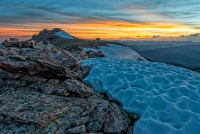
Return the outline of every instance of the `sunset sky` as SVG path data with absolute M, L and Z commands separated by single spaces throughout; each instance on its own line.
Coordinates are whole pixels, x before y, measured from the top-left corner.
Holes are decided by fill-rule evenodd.
M 75 37 L 87 39 L 93 39 L 97 37 L 104 39 L 133 38 L 147 38 L 162 37 L 167 38 L 172 36 L 174 37 L 178 37 L 182 35 L 188 35 L 198 33 L 200 33 L 200 0 L 97 0 L 46 0 L 0 0 L 0 40 L 10 37 L 29 37 L 37 33 L 43 29 L 61 28 Z

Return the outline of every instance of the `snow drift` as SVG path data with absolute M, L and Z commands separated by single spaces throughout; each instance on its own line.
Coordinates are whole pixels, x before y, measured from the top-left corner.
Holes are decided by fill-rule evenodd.
M 136 52 L 132 49 L 126 46 L 119 45 L 113 44 L 107 44 L 107 46 L 101 46 L 99 50 L 91 48 L 84 48 L 84 51 L 92 51 L 96 52 L 100 51 L 108 58 L 119 58 L 127 59 L 138 60 L 136 59 L 146 60 L 142 57 Z
M 135 123 L 134 130 L 135 134 L 141 133 L 154 134 L 196 134 L 200 133 L 200 74 L 188 70 L 183 68 L 165 64 L 153 62 L 140 61 L 124 59 L 97 58 L 95 59 L 89 59 L 81 62 L 84 66 L 89 66 L 92 68 L 88 76 L 83 81 L 88 84 L 95 90 L 99 92 L 105 93 L 112 99 L 119 101 L 125 110 L 133 115 L 136 114 L 140 115 L 142 117 Z

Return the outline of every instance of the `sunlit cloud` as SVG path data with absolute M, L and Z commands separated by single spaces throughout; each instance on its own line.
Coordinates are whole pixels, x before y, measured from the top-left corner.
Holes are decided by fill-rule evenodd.
M 74 36 L 79 38 L 92 39 L 99 37 L 103 39 L 115 39 L 124 37 L 135 38 L 150 38 L 158 35 L 161 37 L 178 37 L 182 35 L 187 35 L 197 33 L 199 32 L 200 10 L 198 7 L 200 2 L 196 0 L 186 1 L 174 1 L 170 0 L 168 1 L 158 0 L 152 1 L 146 0 L 142 1 L 136 0 L 132 0 L 120 1 L 122 0 L 98 1 L 89 0 L 86 2 L 81 0 L 71 1 L 70 2 L 64 1 L 55 2 L 54 0 L 43 1 L 35 0 L 25 1 L 13 0 L 8 2 L 7 0 L 0 0 L 0 39 L 13 36 L 11 37 L 31 36 L 44 29 L 52 29 L 56 27 L 64 30 Z

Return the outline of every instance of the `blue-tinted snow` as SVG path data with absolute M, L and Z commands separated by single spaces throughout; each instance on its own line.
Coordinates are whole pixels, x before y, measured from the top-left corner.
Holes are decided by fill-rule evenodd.
M 200 133 L 200 74 L 190 71 L 186 69 L 165 64 L 153 62 L 141 61 L 125 59 L 120 59 L 98 58 L 96 59 L 90 59 L 80 62 L 84 65 L 89 66 L 92 68 L 88 76 L 84 80 L 84 82 L 90 85 L 96 91 L 105 93 L 112 99 L 119 101 L 123 107 L 126 111 L 132 114 L 138 114 L 142 117 L 135 123 L 134 129 L 134 133 L 161 134 L 196 134 Z

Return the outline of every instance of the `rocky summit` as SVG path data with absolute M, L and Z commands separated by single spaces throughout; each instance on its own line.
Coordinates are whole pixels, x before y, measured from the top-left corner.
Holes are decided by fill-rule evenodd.
M 34 35 L 31 37 L 33 38 L 29 40 L 33 40 L 37 43 L 42 42 L 48 42 L 48 41 L 52 43 L 60 41 L 65 41 L 70 39 L 74 39 L 74 37 L 73 37 L 69 34 L 62 30 L 58 28 L 54 28 L 53 30 L 49 30 L 45 29 L 40 32 L 38 33 L 40 34 Z
M 68 48 L 69 51 L 57 48 L 48 43 L 36 44 L 32 43 L 31 47 L 25 47 L 18 45 L 9 45 L 4 44 L 0 46 L 0 126 L 0 130 L 1 134 L 60 134 L 94 133 L 118 133 L 116 134 L 131 132 L 131 126 L 132 117 L 123 110 L 117 103 L 108 101 L 106 96 L 98 93 L 94 92 L 92 88 L 82 82 L 82 79 L 88 75 L 90 68 L 81 66 L 78 61 L 90 57 L 86 52 L 85 54 L 81 46 L 76 53 L 74 49 L 79 46 Z M 95 56 L 102 56 L 100 53 Z

